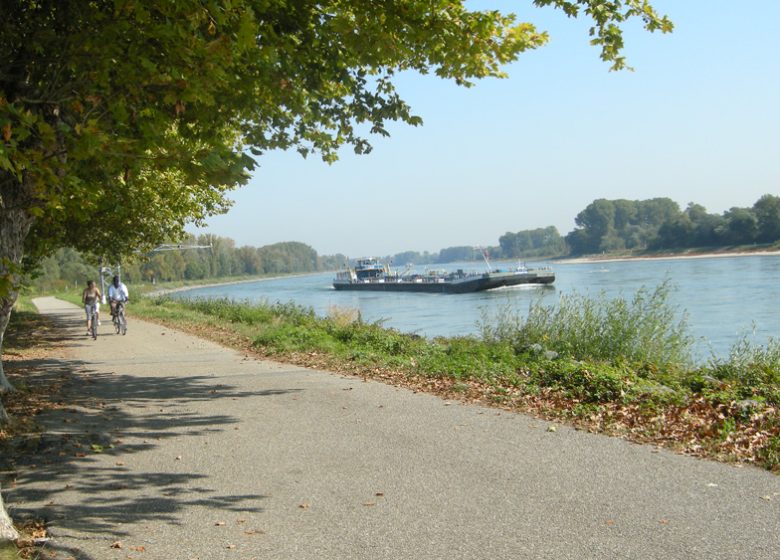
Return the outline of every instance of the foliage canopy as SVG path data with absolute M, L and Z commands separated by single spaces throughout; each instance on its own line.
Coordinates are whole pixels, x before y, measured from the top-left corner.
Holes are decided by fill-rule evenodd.
M 360 154 L 371 150 L 365 133 L 386 135 L 385 122 L 395 120 L 417 126 L 421 121 L 395 91 L 392 80 L 398 71 L 430 72 L 464 85 L 488 76 L 504 76 L 500 66 L 545 43 L 548 35 L 508 13 L 468 11 L 461 2 L 408 0 L 392 3 L 368 1 L 291 2 L 279 0 L 170 0 L 166 1 L 122 0 L 7 0 L 0 9 L 0 194 L 4 210 L 18 209 L 20 233 L 27 256 L 38 256 L 64 244 L 100 254 L 151 246 L 180 234 L 186 221 L 197 222 L 228 207 L 224 192 L 244 182 L 256 163 L 251 156 L 273 149 L 296 149 L 304 155 L 317 151 L 326 161 L 336 160 L 338 148 L 347 144 Z M 556 6 L 572 17 L 582 12 L 593 19 L 593 42 L 614 68 L 623 68 L 621 22 L 640 17 L 648 30 L 670 31 L 671 23 L 643 0 L 536 0 L 536 6 Z M 117 247 L 117 230 L 123 242 Z

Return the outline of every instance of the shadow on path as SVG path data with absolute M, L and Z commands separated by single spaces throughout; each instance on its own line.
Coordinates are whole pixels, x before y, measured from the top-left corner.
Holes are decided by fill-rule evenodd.
M 133 460 L 134 456 L 185 438 L 217 434 L 238 422 L 229 412 L 237 399 L 268 398 L 289 393 L 296 390 L 248 391 L 223 383 L 211 376 L 194 375 L 138 377 L 98 371 L 83 361 L 71 359 L 18 360 L 14 364 L 14 375 L 28 387 L 57 388 L 49 397 L 55 407 L 40 413 L 35 419 L 40 428 L 0 443 L 0 475 L 13 517 L 18 521 L 35 517 L 49 523 L 55 538 L 48 549 L 80 559 L 92 558 L 72 548 L 74 539 L 112 539 L 128 535 L 121 525 L 137 523 L 179 523 L 185 509 L 199 507 L 220 512 L 262 513 L 263 494 L 224 494 L 210 487 L 208 475 L 188 467 L 177 457 L 161 468 L 159 456 Z M 64 330 L 72 325 L 73 312 L 52 317 Z M 198 412 L 201 408 L 218 409 L 219 413 Z M 147 465 L 130 467 L 125 462 Z

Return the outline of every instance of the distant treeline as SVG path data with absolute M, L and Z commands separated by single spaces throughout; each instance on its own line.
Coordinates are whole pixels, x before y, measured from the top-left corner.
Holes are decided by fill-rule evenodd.
M 691 202 L 684 211 L 670 198 L 656 198 L 642 201 L 597 199 L 575 217 L 576 228 L 563 237 L 554 226 L 506 233 L 500 237 L 498 245 L 485 248 L 458 246 L 441 249 L 438 253 L 409 251 L 381 257 L 395 267 L 482 260 L 484 253 L 492 259 L 526 259 L 623 251 L 670 250 L 689 248 L 715 248 L 727 246 L 780 242 L 780 197 L 766 194 L 750 208 L 732 208 L 721 215 L 708 213 L 703 206 Z M 236 247 L 232 239 L 210 235 L 184 239 L 177 250 L 156 252 L 128 263 L 122 263 L 122 275 L 129 282 L 147 282 L 216 279 L 240 276 L 253 276 L 337 270 L 349 260 L 342 254 L 321 256 L 311 247 L 301 242 L 283 242 L 257 248 L 250 246 Z M 96 278 L 98 265 L 72 249 L 62 249 L 42 262 L 34 285 L 41 289 L 53 289 L 83 284 L 88 278 Z M 188 248 L 195 245 L 203 245 L 209 248 Z
M 182 240 L 177 247 L 143 256 L 133 262 L 119 263 L 105 263 L 112 268 L 120 263 L 123 280 L 131 283 L 169 281 L 215 279 L 240 276 L 253 276 L 312 272 L 338 269 L 347 260 L 343 255 L 321 256 L 310 246 L 297 242 L 283 242 L 257 248 L 249 246 L 236 247 L 232 239 L 211 235 L 203 235 Z M 33 282 L 34 287 L 45 290 L 64 288 L 82 284 L 88 279 L 96 279 L 98 264 L 72 249 L 62 249 L 42 261 Z M 189 248 L 198 245 L 205 248 Z
M 717 248 L 737 245 L 768 244 L 780 241 L 780 197 L 767 194 L 761 197 L 752 207 L 744 208 L 734 207 L 720 215 L 708 213 L 703 205 L 691 203 L 682 211 L 679 204 L 668 198 L 657 198 L 645 200 L 599 199 L 590 204 L 575 217 L 576 228 L 563 237 L 554 226 L 506 233 L 499 238 L 499 245 L 486 248 L 485 252 L 493 259 L 535 258 L 607 253 L 624 251 L 671 250 L 690 248 Z M 481 249 L 466 246 L 443 249 L 437 254 L 406 252 L 392 257 L 393 262 L 421 264 L 476 260 L 481 259 Z
M 641 201 L 599 199 L 593 202 L 577 215 L 575 222 L 578 227 L 567 235 L 565 239 L 569 253 L 575 255 L 631 250 L 658 250 L 692 248 L 711 248 L 759 243 L 772 243 L 780 241 L 780 197 L 767 194 L 761 197 L 752 207 L 744 208 L 734 207 L 720 215 L 708 213 L 702 205 L 691 203 L 682 211 L 677 203 L 665 197 Z

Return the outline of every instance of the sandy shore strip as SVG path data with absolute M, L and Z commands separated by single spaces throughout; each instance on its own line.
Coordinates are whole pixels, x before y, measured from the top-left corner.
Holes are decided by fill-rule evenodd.
M 780 250 L 769 250 L 767 251 L 731 252 L 695 253 L 683 254 L 653 255 L 622 256 L 598 255 L 592 255 L 574 258 L 564 258 L 552 261 L 557 264 L 580 264 L 610 262 L 619 262 L 639 260 L 670 260 L 693 259 L 723 258 L 738 257 L 763 256 L 780 256 Z

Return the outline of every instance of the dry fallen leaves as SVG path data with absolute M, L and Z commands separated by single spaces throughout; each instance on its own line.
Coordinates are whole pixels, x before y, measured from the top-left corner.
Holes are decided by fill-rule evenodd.
M 348 376 L 360 376 L 365 381 L 371 378 L 416 392 L 432 393 L 450 401 L 477 403 L 506 410 L 521 411 L 549 421 L 565 421 L 577 428 L 621 437 L 635 442 L 652 444 L 690 455 L 739 463 L 763 463 L 762 454 L 771 440 L 780 436 L 780 408 L 767 407 L 747 420 L 738 422 L 733 432 L 723 439 L 720 434 L 724 419 L 742 418 L 742 411 L 737 403 L 716 403 L 701 397 L 680 405 L 668 405 L 650 412 L 642 403 L 604 402 L 592 415 L 572 418 L 569 411 L 579 402 L 558 390 L 548 387 L 530 393 L 514 386 L 502 386 L 500 381 L 456 380 L 443 377 L 434 379 L 402 368 L 366 368 L 360 364 L 344 361 L 324 353 L 270 353 L 254 346 L 251 340 L 220 327 L 179 324 L 167 324 L 157 321 L 167 327 L 174 327 L 240 350 L 248 357 L 268 358 L 292 364 L 323 369 Z

